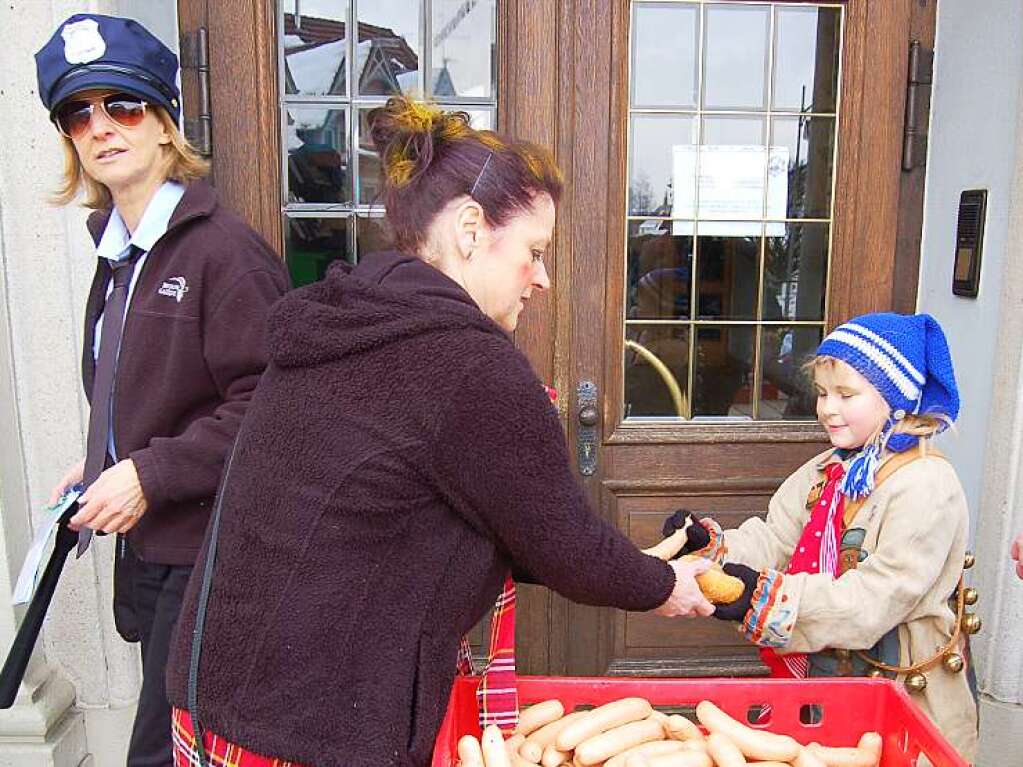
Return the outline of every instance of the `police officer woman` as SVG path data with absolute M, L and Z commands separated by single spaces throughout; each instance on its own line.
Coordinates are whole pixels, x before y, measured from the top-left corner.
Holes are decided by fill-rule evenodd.
M 86 456 L 56 484 L 51 501 L 80 484 L 85 487 L 70 526 L 79 531 L 79 555 L 88 547 L 93 531 L 119 534 L 115 572 L 115 623 L 125 640 L 142 642 L 143 681 L 127 759 L 130 766 L 171 765 L 170 713 L 163 684 L 168 642 L 179 612 L 184 588 L 198 553 L 225 458 L 266 362 L 263 325 L 270 305 L 287 290 L 287 275 L 280 260 L 253 230 L 219 204 L 211 188 L 201 180 L 207 165 L 179 134 L 180 98 L 176 84 L 177 56 L 134 20 L 80 13 L 65 21 L 36 55 L 40 97 L 59 133 L 66 167 L 56 201 L 68 205 L 81 193 L 83 205 L 95 209 L 87 224 L 96 245 L 97 265 L 86 308 L 82 380 L 91 403 Z

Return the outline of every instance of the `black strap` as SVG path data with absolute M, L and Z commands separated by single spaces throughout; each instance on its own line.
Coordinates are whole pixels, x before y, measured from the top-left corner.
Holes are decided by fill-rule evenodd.
M 204 568 L 193 631 L 187 690 L 187 704 L 192 724 L 196 749 L 201 767 L 211 767 L 204 745 L 204 729 L 199 719 L 198 708 L 198 677 L 204 627 L 211 586 L 218 541 L 221 510 L 231 468 L 237 445 L 237 436 L 228 458 L 210 525 L 210 539 Z

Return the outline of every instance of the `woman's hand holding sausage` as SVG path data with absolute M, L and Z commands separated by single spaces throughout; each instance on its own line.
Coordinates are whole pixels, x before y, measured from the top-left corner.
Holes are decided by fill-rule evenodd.
M 714 612 L 714 607 L 704 596 L 695 580 L 696 576 L 706 572 L 712 565 L 710 560 L 699 559 L 690 561 L 674 560 L 667 562 L 675 572 L 675 585 L 667 601 L 655 610 L 656 614 L 669 617 L 711 616 Z

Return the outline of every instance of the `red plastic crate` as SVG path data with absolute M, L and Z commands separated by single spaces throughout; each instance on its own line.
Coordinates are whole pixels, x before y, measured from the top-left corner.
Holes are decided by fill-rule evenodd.
M 966 763 L 913 702 L 903 688 L 890 680 L 854 679 L 775 680 L 745 679 L 580 678 L 524 676 L 518 678 L 519 700 L 523 705 L 558 698 L 568 712 L 579 705 L 597 705 L 628 696 L 642 696 L 659 708 L 695 706 L 700 700 L 710 700 L 739 721 L 746 721 L 749 708 L 766 704 L 771 706 L 771 720 L 764 729 L 793 736 L 802 743 L 814 741 L 831 746 L 854 746 L 865 731 L 877 731 L 885 740 L 880 767 L 906 767 L 915 764 L 922 753 L 934 767 L 968 767 Z M 476 697 L 477 677 L 457 677 L 449 706 L 437 738 L 432 766 L 452 767 L 457 763 L 456 746 L 458 738 L 467 733 L 480 735 Z M 820 706 L 820 723 L 807 726 L 800 721 L 800 710 L 805 705 Z

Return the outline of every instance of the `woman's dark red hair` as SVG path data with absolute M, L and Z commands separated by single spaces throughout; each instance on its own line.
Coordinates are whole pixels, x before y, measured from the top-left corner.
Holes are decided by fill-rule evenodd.
M 416 254 L 425 242 L 429 228 L 437 214 L 452 200 L 468 194 L 479 203 L 490 226 L 499 228 L 515 215 L 529 209 L 537 196 L 546 193 L 557 203 L 563 190 L 561 174 L 548 151 L 534 144 L 506 139 L 491 131 L 476 130 L 469 126 L 469 114 L 459 111 L 444 112 L 432 104 L 413 101 L 404 97 L 393 97 L 384 106 L 370 111 L 371 139 L 382 160 L 384 183 L 383 196 L 397 248 Z

